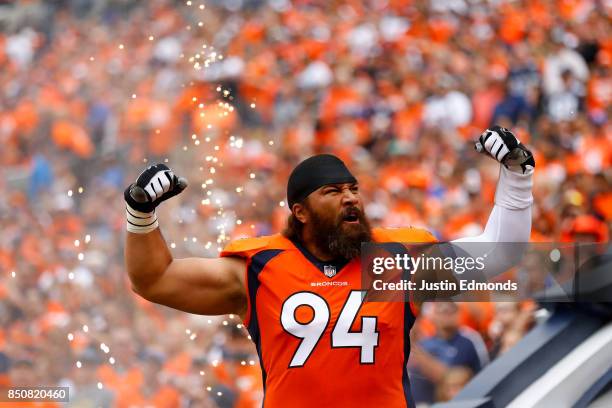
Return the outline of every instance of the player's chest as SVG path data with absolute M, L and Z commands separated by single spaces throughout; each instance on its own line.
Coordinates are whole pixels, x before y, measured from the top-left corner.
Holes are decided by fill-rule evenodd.
M 339 324 L 349 330 L 358 329 L 371 317 L 376 320 L 376 331 L 394 329 L 403 327 L 403 304 L 397 303 L 369 302 L 363 289 L 360 263 L 356 260 L 339 268 L 331 264 L 327 270 L 324 265 L 301 265 L 301 269 L 293 268 L 291 263 L 279 259 L 277 263 L 259 277 L 259 287 L 257 291 L 257 314 L 261 323 L 276 327 L 277 331 L 290 333 L 298 331 L 306 325 L 319 325 L 322 331 L 329 331 Z
M 316 366 L 325 363 L 327 356 L 331 354 L 338 365 L 340 360 L 349 363 L 374 364 L 379 346 L 395 344 L 400 344 L 404 331 L 404 304 L 398 303 L 368 302 L 361 284 L 361 272 L 359 262 L 347 265 L 332 276 L 326 276 L 324 268 L 301 270 L 290 270 L 280 258 L 275 270 L 268 270 L 266 275 L 261 274 L 256 303 L 257 317 L 267 355 L 291 367 Z

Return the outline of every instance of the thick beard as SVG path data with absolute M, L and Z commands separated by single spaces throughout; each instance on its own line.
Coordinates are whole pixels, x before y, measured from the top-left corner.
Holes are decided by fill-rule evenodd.
M 330 254 L 334 259 L 341 258 L 349 260 L 361 255 L 361 243 L 371 241 L 371 227 L 364 213 L 355 207 L 344 209 L 336 220 L 328 220 L 313 211 L 312 223 L 313 239 L 318 248 L 322 249 Z M 350 210 L 357 210 L 359 222 L 358 224 L 344 224 L 343 221 L 345 213 Z

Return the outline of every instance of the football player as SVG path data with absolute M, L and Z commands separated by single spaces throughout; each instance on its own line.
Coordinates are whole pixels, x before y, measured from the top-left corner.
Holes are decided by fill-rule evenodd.
M 409 334 L 419 307 L 411 302 L 363 302 L 361 283 L 360 249 L 362 242 L 435 242 L 434 236 L 426 230 L 415 228 L 370 228 L 357 180 L 341 160 L 330 154 L 312 156 L 298 164 L 288 178 L 287 201 L 291 212 L 286 230 L 281 234 L 232 241 L 215 259 L 201 258 L 174 259 L 159 229 L 155 209 L 159 204 L 183 191 L 187 184 L 162 163 L 146 169 L 124 192 L 127 210 L 126 266 L 134 291 L 147 300 L 191 313 L 210 315 L 234 313 L 241 317 L 257 348 L 263 375 L 265 407 L 359 406 L 380 407 L 409 407 L 413 405 L 406 365 L 410 351 Z M 494 126 L 480 136 L 477 148 L 501 163 L 494 206 L 482 235 L 457 242 L 528 242 L 531 227 L 532 179 L 535 164 L 532 155 L 509 130 Z

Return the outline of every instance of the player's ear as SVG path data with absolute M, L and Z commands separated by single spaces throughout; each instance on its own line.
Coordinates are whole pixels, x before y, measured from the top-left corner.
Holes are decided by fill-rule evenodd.
M 292 211 L 296 219 L 303 224 L 305 224 L 306 223 L 308 218 L 306 206 L 301 203 L 295 203 L 292 208 Z

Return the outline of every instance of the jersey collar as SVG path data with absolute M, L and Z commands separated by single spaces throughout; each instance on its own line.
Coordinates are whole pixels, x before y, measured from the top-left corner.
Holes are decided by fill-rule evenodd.
M 323 261 L 317 258 L 302 245 L 299 241 L 291 239 L 291 241 L 294 245 L 302 254 L 306 259 L 328 278 L 332 278 L 338 274 L 350 261 L 344 258 L 338 258 L 333 260 L 327 261 Z

